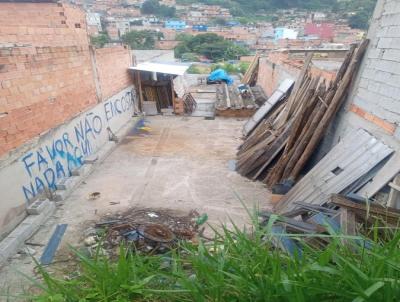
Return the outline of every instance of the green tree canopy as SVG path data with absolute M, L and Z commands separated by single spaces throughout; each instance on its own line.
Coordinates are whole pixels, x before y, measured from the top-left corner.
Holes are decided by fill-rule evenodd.
M 91 44 L 98 48 L 100 48 L 104 47 L 104 45 L 108 43 L 110 40 L 107 34 L 105 33 L 101 33 L 97 36 L 91 36 L 90 39 Z
M 175 7 L 171 7 L 161 4 L 160 4 L 158 0 L 146 0 L 142 5 L 141 9 L 141 13 L 144 14 L 148 14 L 155 15 L 161 17 L 174 17 L 176 12 L 176 11 Z
M 193 53 L 207 57 L 207 58 L 215 61 L 235 59 L 238 59 L 240 56 L 249 54 L 249 50 L 244 47 L 236 45 L 230 41 L 224 40 L 224 38 L 213 33 L 208 33 L 204 34 L 200 34 L 195 36 L 190 36 L 186 35 L 180 37 L 182 42 L 175 47 L 175 56 L 178 58 L 182 58 L 182 55 L 186 53 Z
M 131 31 L 122 36 L 122 41 L 133 49 L 154 49 L 155 43 L 156 40 L 161 38 L 162 37 L 162 33 L 157 32 L 149 30 L 143 30 L 141 31 Z
M 368 29 L 369 22 L 370 16 L 364 12 L 358 12 L 349 17 L 349 26 L 353 28 L 364 29 Z

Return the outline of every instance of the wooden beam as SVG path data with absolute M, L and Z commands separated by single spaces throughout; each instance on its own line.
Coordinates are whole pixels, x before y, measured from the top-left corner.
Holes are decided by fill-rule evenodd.
M 138 89 L 140 105 L 141 111 L 143 108 L 143 100 L 142 87 L 141 76 L 140 71 L 136 71 L 138 86 Z
M 391 188 L 390 190 L 388 199 L 387 204 L 390 207 L 397 208 L 395 209 L 399 208 L 400 194 L 400 174 L 399 174 L 394 178 L 393 182 L 390 182 L 389 185 Z
M 173 110 L 175 113 L 175 94 L 174 90 L 173 77 L 174 76 L 170 75 L 170 80 L 171 90 L 171 94 L 172 104 Z
M 367 212 L 368 211 L 369 213 L 383 217 L 388 217 L 398 219 L 400 219 L 400 210 L 392 208 L 385 208 L 385 207 L 370 203 L 367 208 L 366 204 L 357 203 L 350 200 L 342 196 L 336 194 L 332 194 L 330 197 L 330 203 L 342 207 L 344 207 L 355 210 L 359 210 L 363 212 Z
M 290 174 L 291 179 L 296 179 L 299 175 L 305 164 L 310 157 L 312 153 L 315 149 L 329 125 L 345 98 L 344 97 L 353 78 L 355 72 L 356 72 L 370 40 L 363 40 L 360 44 L 351 60 L 351 61 L 342 79 L 339 84 L 331 101 L 328 108 L 315 129 L 313 135 L 307 145 L 301 156 L 298 160 L 296 164 Z
M 343 234 L 352 236 L 356 235 L 356 229 L 355 214 L 351 209 L 343 207 L 341 207 L 340 210 L 340 224 Z

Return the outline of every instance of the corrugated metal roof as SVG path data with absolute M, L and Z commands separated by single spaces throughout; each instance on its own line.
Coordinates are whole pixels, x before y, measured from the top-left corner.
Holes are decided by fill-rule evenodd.
M 339 193 L 370 170 L 394 151 L 391 148 L 381 142 L 366 131 L 361 128 L 350 133 L 340 142 L 305 176 L 287 193 L 279 204 L 274 208 L 278 212 L 287 211 L 296 207 L 292 202 L 299 201 L 321 205 L 327 202 L 330 194 Z
M 168 63 L 146 62 L 137 65 L 129 68 L 131 70 L 136 70 L 152 72 L 153 72 L 176 75 L 183 75 L 190 66 L 190 64 Z

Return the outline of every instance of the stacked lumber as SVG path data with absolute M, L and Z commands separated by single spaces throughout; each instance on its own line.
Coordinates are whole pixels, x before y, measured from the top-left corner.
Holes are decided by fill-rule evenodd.
M 250 86 L 254 86 L 256 82 L 257 78 L 259 61 L 260 55 L 258 54 L 256 54 L 253 59 L 245 73 L 241 81 L 244 84 L 246 84 Z
M 330 123 L 345 99 L 347 91 L 368 44 L 368 40 L 364 40 L 358 46 L 353 45 L 348 52 L 334 80 L 330 84 L 318 76 L 312 75 L 310 71 L 311 58 L 313 54 L 309 54 L 298 78 L 290 94 L 277 103 L 258 125 L 247 137 L 237 153 L 237 171 L 242 175 L 254 180 L 258 179 L 263 181 L 270 187 L 288 180 L 296 181 L 305 165 L 318 145 Z

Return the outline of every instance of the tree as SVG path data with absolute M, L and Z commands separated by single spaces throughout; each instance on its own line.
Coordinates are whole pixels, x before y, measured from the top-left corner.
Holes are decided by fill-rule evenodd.
M 232 59 L 236 60 L 238 59 L 242 56 L 249 55 L 249 51 L 247 48 L 237 45 L 231 45 L 226 49 L 225 56 L 228 59 Z
M 140 31 L 131 31 L 122 36 L 122 41 L 126 44 L 127 44 L 133 49 L 154 49 L 156 39 L 158 39 L 160 33 L 158 33 L 154 31 L 147 30 L 144 30 Z
M 147 0 L 142 4 L 141 9 L 141 13 L 144 14 L 153 14 L 155 15 L 158 11 L 160 5 L 158 0 Z
M 176 12 L 176 11 L 175 7 L 171 7 L 164 5 L 160 4 L 158 0 L 146 0 L 142 5 L 141 9 L 141 13 L 143 14 L 147 14 L 154 15 L 162 17 L 174 17 Z
M 175 39 L 178 41 L 182 41 L 186 42 L 190 41 L 193 37 L 193 35 L 185 33 L 179 33 L 177 34 Z
M 182 42 L 176 46 L 174 50 L 174 56 L 177 58 L 181 58 L 183 54 L 191 52 L 191 50 L 187 45 L 185 42 Z
M 235 59 L 243 55 L 247 55 L 250 51 L 246 48 L 241 46 L 236 45 L 230 41 L 224 40 L 224 38 L 213 33 L 208 33 L 204 34 L 200 34 L 195 36 L 184 35 L 178 37 L 183 41 L 175 47 L 175 57 L 182 58 L 183 54 L 188 53 L 193 53 L 207 57 L 207 58 L 215 61 Z
M 182 59 L 182 61 L 191 62 L 199 61 L 199 57 L 194 53 L 183 53 L 181 57 Z
M 349 24 L 349 26 L 352 28 L 363 29 L 368 29 L 370 16 L 365 12 L 361 11 L 362 12 L 358 12 L 353 15 L 350 16 L 348 20 Z
M 198 46 L 194 49 L 196 53 L 198 53 L 208 58 L 209 59 L 216 61 L 220 60 L 225 59 L 225 52 L 228 47 L 229 42 L 227 41 L 221 41 L 217 42 L 209 43 L 204 43 Z
M 219 17 L 218 17 L 213 20 L 212 21 L 214 24 L 222 26 L 226 26 L 227 22 L 226 19 Z
M 107 34 L 105 33 L 101 33 L 97 36 L 91 36 L 90 38 L 91 44 L 98 48 L 100 48 L 104 47 L 105 43 L 106 45 L 110 40 Z

